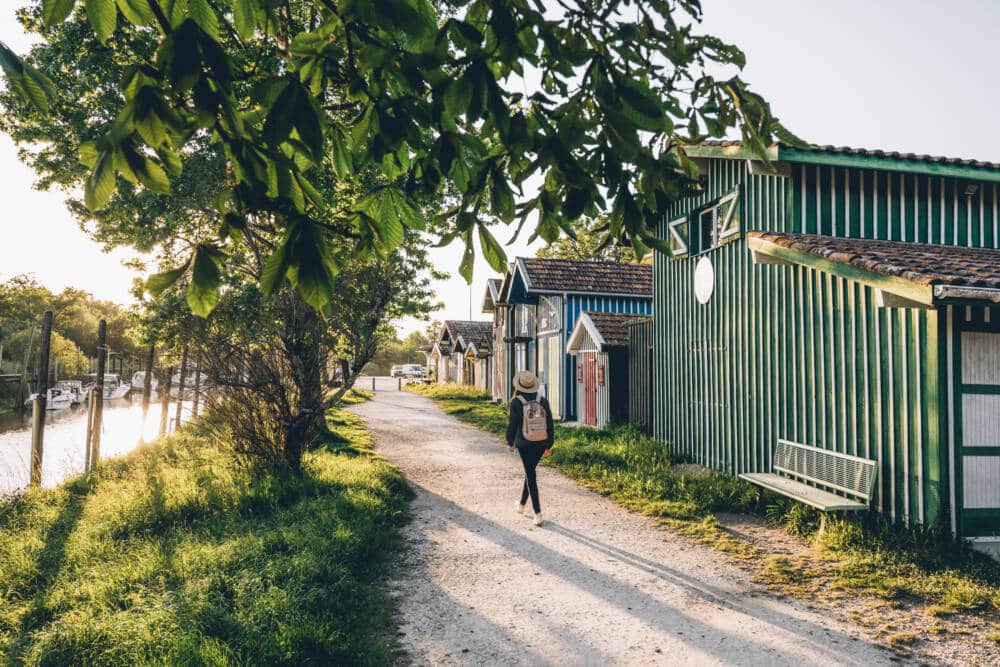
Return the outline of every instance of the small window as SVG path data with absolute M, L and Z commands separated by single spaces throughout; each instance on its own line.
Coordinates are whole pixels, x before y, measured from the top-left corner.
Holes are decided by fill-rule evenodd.
M 705 252 L 739 237 L 741 231 L 739 209 L 739 191 L 729 194 L 686 216 L 676 219 L 668 223 L 668 240 L 672 257 L 678 257 Z

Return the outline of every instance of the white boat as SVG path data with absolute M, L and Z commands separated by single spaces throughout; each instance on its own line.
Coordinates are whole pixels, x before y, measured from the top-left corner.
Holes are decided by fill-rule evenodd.
M 65 380 L 57 382 L 56 387 L 64 393 L 70 396 L 72 405 L 78 405 L 86 401 L 87 396 L 82 382 L 77 380 Z
M 103 394 L 105 400 L 110 400 L 123 398 L 127 396 L 131 389 L 131 385 L 121 380 L 118 374 L 112 373 L 105 373 L 104 378 L 104 390 Z M 87 392 L 96 385 L 97 374 L 88 374 L 89 382 L 86 387 Z
M 46 400 L 46 410 L 56 410 L 71 407 L 74 403 L 72 395 L 68 393 L 64 393 L 63 390 L 57 387 L 47 389 Z M 29 396 L 25 403 L 26 406 L 31 406 L 38 394 L 34 393 Z
M 145 385 L 146 371 L 136 371 L 131 378 L 131 386 L 138 392 L 144 391 Z M 150 380 L 150 388 L 151 392 L 156 392 L 158 385 L 158 381 L 154 374 Z

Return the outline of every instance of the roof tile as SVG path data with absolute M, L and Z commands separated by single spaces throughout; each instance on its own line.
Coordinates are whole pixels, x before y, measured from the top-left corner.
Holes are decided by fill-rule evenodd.
M 783 247 L 807 253 L 883 275 L 899 277 L 919 285 L 943 285 L 1000 288 L 1000 250 L 993 249 L 879 240 L 751 231 L 746 236 L 771 242 Z
M 608 262 L 567 260 L 544 258 L 520 258 L 526 271 L 531 291 L 558 291 L 647 296 L 652 298 L 653 290 L 652 267 L 648 265 Z

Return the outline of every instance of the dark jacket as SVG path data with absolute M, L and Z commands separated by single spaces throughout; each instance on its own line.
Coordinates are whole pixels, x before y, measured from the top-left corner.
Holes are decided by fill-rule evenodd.
M 524 439 L 522 426 L 523 416 L 523 403 L 516 396 L 511 400 L 506 439 L 508 445 L 514 445 L 518 447 L 544 444 L 546 449 L 551 448 L 554 441 L 554 432 L 552 412 L 546 397 L 537 399 L 537 392 L 521 394 L 527 401 L 538 400 L 546 412 L 546 425 L 548 437 L 544 442 L 531 442 Z

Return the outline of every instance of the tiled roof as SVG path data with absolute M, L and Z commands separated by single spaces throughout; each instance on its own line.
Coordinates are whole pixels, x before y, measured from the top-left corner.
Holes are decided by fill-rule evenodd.
M 973 159 L 957 158 L 875 149 L 827 145 L 808 145 L 803 147 L 791 146 L 779 143 L 778 146 L 822 153 L 829 153 L 863 157 L 869 157 L 890 159 L 947 165 L 1000 170 L 1000 164 L 992 162 Z M 743 145 L 737 140 L 703 140 L 699 145 L 710 147 L 739 147 Z
M 443 329 L 447 329 L 450 334 L 453 343 L 457 343 L 460 338 L 467 342 L 479 342 L 492 335 L 492 323 L 488 321 L 479 321 L 445 320 Z
M 753 231 L 747 233 L 748 238 L 757 238 L 790 249 L 803 252 L 886 276 L 898 277 L 918 285 L 940 285 L 995 288 L 1000 288 L 1000 250 L 865 239 L 858 239 L 802 234 L 790 234 Z
M 517 261 L 521 263 L 527 275 L 529 289 L 533 291 L 558 291 L 610 294 L 635 295 L 652 297 L 653 290 L 652 267 L 647 265 L 540 258 L 521 258 Z
M 591 319 L 607 346 L 625 346 L 628 342 L 628 325 L 637 322 L 650 319 L 648 315 L 624 314 L 586 311 L 586 315 Z

